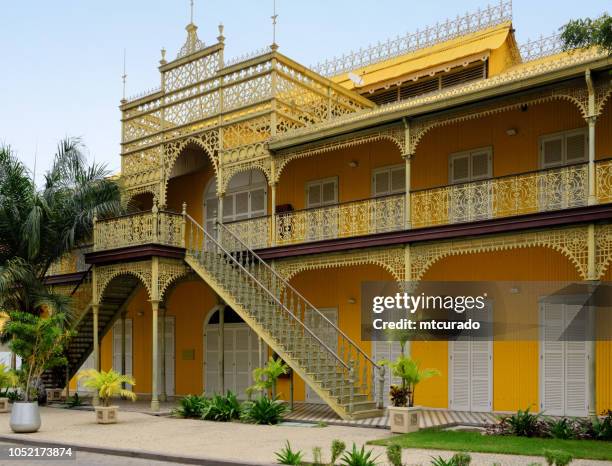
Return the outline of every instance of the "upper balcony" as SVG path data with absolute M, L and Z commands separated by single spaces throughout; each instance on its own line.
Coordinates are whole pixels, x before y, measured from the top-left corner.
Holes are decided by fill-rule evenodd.
M 404 193 L 308 209 L 279 213 L 274 216 L 263 216 L 227 223 L 227 227 L 251 247 L 255 249 L 377 234 L 387 232 L 457 224 L 569 209 L 588 205 L 589 181 L 588 164 L 584 163 L 559 168 L 537 171 L 474 182 L 413 191 L 408 199 Z M 166 211 L 159 211 L 155 208 L 151 211 L 137 213 L 97 222 L 94 231 L 94 252 L 150 244 L 157 244 L 174 247 L 184 247 L 185 224 L 183 214 Z M 596 188 L 597 202 L 601 204 L 612 202 L 612 158 L 596 162 Z

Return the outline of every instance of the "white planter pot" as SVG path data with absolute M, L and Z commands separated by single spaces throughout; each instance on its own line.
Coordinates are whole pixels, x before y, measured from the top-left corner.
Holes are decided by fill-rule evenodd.
M 11 411 L 10 426 L 14 433 L 30 433 L 38 431 L 41 425 L 41 420 L 37 401 L 33 402 L 15 402 Z
M 118 406 L 111 406 L 107 407 L 101 406 L 95 406 L 96 421 L 100 424 L 109 424 L 116 423 L 118 418 Z
M 0 397 L 0 413 L 7 413 L 10 411 L 9 404 L 9 399 L 5 397 Z
M 421 407 L 388 407 L 391 432 L 396 433 L 408 433 L 418 431 L 421 414 Z

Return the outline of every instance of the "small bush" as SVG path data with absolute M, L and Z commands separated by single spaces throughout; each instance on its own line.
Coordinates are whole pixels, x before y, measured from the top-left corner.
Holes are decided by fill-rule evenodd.
M 387 458 L 390 464 L 394 466 L 402 466 L 402 450 L 400 445 L 396 444 L 392 444 L 387 447 L 386 452 Z
M 506 418 L 513 434 L 518 436 L 531 437 L 537 434 L 539 425 L 540 418 L 540 414 L 533 414 L 529 412 L 529 407 L 524 411 L 518 409 L 517 413 Z
M 570 439 L 575 437 L 575 432 L 574 425 L 566 418 L 559 419 L 555 419 L 548 421 L 548 425 L 549 433 L 550 437 L 560 439 Z
M 432 457 L 432 466 L 468 466 L 471 461 L 471 456 L 466 453 L 461 452 L 454 454 L 450 459 L 446 460 L 440 456 L 436 457 Z
M 201 418 L 205 407 L 209 401 L 203 396 L 193 395 L 187 395 L 179 401 L 179 407 L 174 410 L 174 414 L 184 418 Z
M 572 462 L 573 458 L 569 453 L 563 451 L 549 450 L 544 450 L 544 456 L 549 466 L 567 466 Z
M 78 393 L 75 393 L 74 396 L 68 398 L 67 401 L 68 408 L 73 408 L 78 407 L 83 405 L 82 399 L 79 397 Z
M 322 451 L 321 447 L 313 447 L 312 452 L 313 461 L 313 465 L 317 466 L 321 466 L 323 465 L 322 456 Z
M 372 458 L 373 450 L 366 451 L 364 445 L 359 450 L 354 442 L 353 444 L 352 449 L 353 450 L 345 452 L 341 459 L 341 464 L 348 466 L 375 466 L 377 457 Z
M 331 448 L 331 465 L 335 464 L 345 450 L 346 449 L 346 445 L 343 441 L 336 439 L 332 441 Z
M 243 421 L 256 424 L 265 424 L 272 425 L 277 424 L 282 421 L 284 415 L 288 409 L 287 405 L 283 402 L 279 401 L 278 398 L 272 399 L 262 396 L 254 401 L 244 403 L 241 418 Z
M 6 393 L 6 396 L 9 400 L 10 403 L 13 403 L 17 401 L 21 401 L 23 400 L 23 396 L 19 391 L 13 390 Z
M 226 395 L 215 395 L 207 401 L 204 405 L 201 416 L 202 420 L 208 420 L 212 421 L 225 422 L 240 418 L 241 408 L 240 404 L 235 394 L 230 391 L 228 391 Z
M 300 451 L 292 451 L 289 441 L 286 441 L 286 444 L 284 448 L 275 454 L 279 464 L 290 465 L 301 465 L 303 453 Z
M 398 385 L 391 385 L 389 393 L 390 399 L 392 406 L 397 407 L 403 407 L 407 406 L 408 401 L 410 393 L 408 387 L 402 387 Z
M 592 438 L 598 440 L 612 440 L 612 410 L 607 410 L 602 413 L 603 419 L 599 419 L 592 421 Z

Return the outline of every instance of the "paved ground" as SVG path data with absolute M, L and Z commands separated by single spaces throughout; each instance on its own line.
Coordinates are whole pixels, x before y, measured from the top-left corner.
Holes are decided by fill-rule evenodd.
M 22 434 L 17 437 L 41 441 L 71 442 L 89 446 L 139 450 L 184 456 L 230 460 L 260 464 L 274 463 L 274 452 L 279 450 L 288 439 L 293 447 L 305 451 L 307 460 L 311 459 L 312 447 L 321 446 L 326 460 L 331 440 L 342 439 L 350 446 L 354 442 L 359 446 L 372 439 L 384 438 L 391 435 L 388 430 L 372 428 L 339 426 L 315 427 L 301 424 L 281 426 L 257 426 L 238 423 L 219 423 L 151 416 L 147 414 L 132 412 L 120 412 L 120 423 L 113 425 L 96 425 L 93 412 L 41 407 L 42 429 L 34 434 Z M 504 455 L 472 454 L 474 466 L 490 466 L 495 463 L 505 466 L 525 465 L 535 462 L 545 463 L 542 458 Z M 411 465 L 420 464 L 429 465 L 431 456 L 451 457 L 452 453 L 412 449 L 404 451 L 405 462 Z M 133 459 L 99 455 L 91 458 L 101 462 L 84 464 L 156 464 L 147 459 L 144 463 Z M 0 414 L 0 436 L 13 435 L 8 425 L 8 414 Z M 576 461 L 572 465 L 577 466 L 612 464 L 612 462 Z M 385 459 L 383 447 L 374 447 L 382 463 Z M 68 462 L 62 464 L 75 464 Z

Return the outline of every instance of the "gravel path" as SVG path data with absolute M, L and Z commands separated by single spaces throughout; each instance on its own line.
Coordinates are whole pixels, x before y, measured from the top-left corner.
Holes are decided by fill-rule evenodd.
M 303 450 L 306 454 L 306 460 L 311 460 L 312 447 L 321 446 L 325 461 L 332 439 L 342 439 L 350 447 L 354 441 L 359 447 L 369 440 L 384 438 L 391 435 L 388 430 L 337 426 L 315 427 L 301 425 L 281 426 L 257 426 L 238 423 L 221 423 L 160 417 L 134 412 L 120 412 L 118 425 L 98 425 L 95 421 L 93 412 L 50 408 L 41 408 L 42 426 L 39 432 L 32 434 L 20 434 L 19 439 L 64 442 L 99 447 L 139 450 L 185 456 L 222 459 L 264 464 L 274 462 L 274 454 L 289 440 L 293 448 Z M 525 465 L 535 462 L 546 465 L 542 458 L 508 455 L 478 454 L 474 452 L 472 464 L 490 466 L 496 463 L 504 466 Z M 429 465 L 432 456 L 450 457 L 453 453 L 415 449 L 404 450 L 405 463 L 412 465 L 420 464 Z M 0 435 L 14 435 L 8 426 L 9 414 L 0 414 Z M 571 464 L 577 466 L 612 464 L 608 462 L 579 460 Z M 386 460 L 384 447 L 370 447 L 375 450 L 381 463 Z

